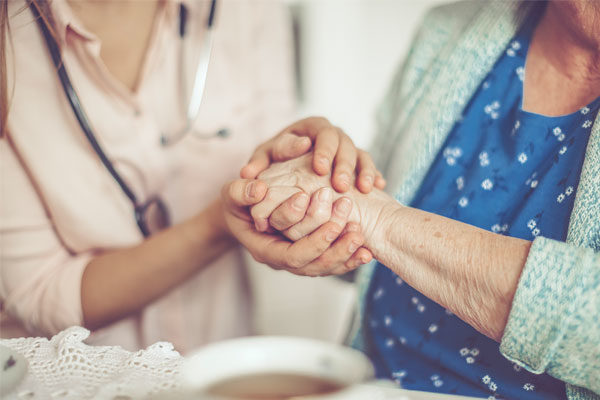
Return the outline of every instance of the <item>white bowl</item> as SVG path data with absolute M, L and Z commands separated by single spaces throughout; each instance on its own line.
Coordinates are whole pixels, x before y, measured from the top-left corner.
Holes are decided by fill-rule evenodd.
M 226 398 L 276 399 L 327 393 L 373 378 L 373 368 L 367 357 L 360 352 L 347 347 L 305 338 L 264 336 L 237 339 L 211 344 L 195 352 L 188 357 L 182 369 L 182 382 L 184 390 L 199 393 L 204 393 Z

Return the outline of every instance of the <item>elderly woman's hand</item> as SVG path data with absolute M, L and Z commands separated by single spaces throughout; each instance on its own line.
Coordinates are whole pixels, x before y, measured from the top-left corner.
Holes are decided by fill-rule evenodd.
M 251 207 L 251 212 L 257 231 L 265 232 L 271 227 L 279 231 L 291 240 L 296 241 L 319 228 L 323 224 L 327 222 L 336 211 L 336 207 L 331 207 L 332 201 L 337 205 L 342 201 L 350 208 L 348 221 L 358 224 L 364 237 L 371 240 L 376 237 L 376 226 L 382 211 L 386 209 L 386 204 L 396 204 L 391 197 L 380 191 L 376 190 L 367 195 L 355 189 L 351 189 L 343 195 L 336 193 L 330 189 L 329 175 L 319 176 L 313 173 L 311 169 L 311 158 L 310 154 L 286 162 L 273 164 L 270 168 L 259 175 L 260 179 L 268 185 L 268 191 L 264 199 L 259 203 Z M 311 198 L 309 203 L 309 194 Z

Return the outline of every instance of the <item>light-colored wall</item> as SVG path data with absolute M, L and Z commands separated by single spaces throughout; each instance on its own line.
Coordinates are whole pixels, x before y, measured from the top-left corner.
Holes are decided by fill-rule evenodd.
M 427 9 L 443 1 L 434 0 L 296 0 L 289 2 L 300 24 L 300 50 L 302 94 L 301 115 L 323 115 L 345 130 L 359 147 L 368 148 L 374 133 L 374 113 L 397 66 L 406 53 L 415 29 Z M 256 309 L 255 320 L 259 333 L 308 336 L 333 341 L 341 341 L 345 334 L 355 299 L 353 286 L 332 278 L 305 278 L 272 270 L 254 262 L 250 269 L 254 288 Z

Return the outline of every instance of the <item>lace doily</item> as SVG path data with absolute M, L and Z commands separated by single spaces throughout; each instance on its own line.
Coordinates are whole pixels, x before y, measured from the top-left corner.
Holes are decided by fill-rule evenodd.
M 50 340 L 43 338 L 24 338 L 1 340 L 1 344 L 23 355 L 29 363 L 27 374 L 18 387 L 4 398 L 12 400 L 31 399 L 59 399 L 66 400 L 101 399 L 116 400 L 141 399 L 159 394 L 166 391 L 173 392 L 179 388 L 179 371 L 184 359 L 174 350 L 173 345 L 167 342 L 159 342 L 144 350 L 129 352 L 117 346 L 89 346 L 83 343 L 91 332 L 81 327 L 72 327 L 56 335 Z

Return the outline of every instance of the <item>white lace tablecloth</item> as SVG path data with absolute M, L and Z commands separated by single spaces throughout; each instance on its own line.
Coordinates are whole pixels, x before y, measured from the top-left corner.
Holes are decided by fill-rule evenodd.
M 75 400 L 97 399 L 102 400 L 131 400 L 135 399 L 154 400 L 190 400 L 207 399 L 202 395 L 185 392 L 179 375 L 185 359 L 167 342 L 159 342 L 143 350 L 131 352 L 117 346 L 89 346 L 82 342 L 89 336 L 90 332 L 82 327 L 72 327 L 58 334 L 51 339 L 43 338 L 21 338 L 0 340 L 1 344 L 24 356 L 28 362 L 28 370 L 22 382 L 2 400 L 44 400 L 48 399 Z M 375 382 L 353 386 L 335 394 L 318 397 L 302 398 L 306 400 L 453 400 L 469 400 L 465 397 L 459 397 L 430 393 L 406 391 L 385 382 L 381 385 Z
M 23 338 L 0 340 L 1 344 L 23 355 L 29 363 L 27 374 L 18 387 L 4 398 L 12 400 L 31 399 L 53 399 L 70 400 L 99 399 L 122 400 L 155 397 L 161 393 L 177 391 L 180 385 L 179 374 L 183 361 L 182 357 L 169 342 L 159 342 L 143 350 L 131 352 L 117 346 L 89 346 L 83 343 L 91 332 L 81 327 L 72 327 L 58 334 L 51 339 L 43 338 Z

